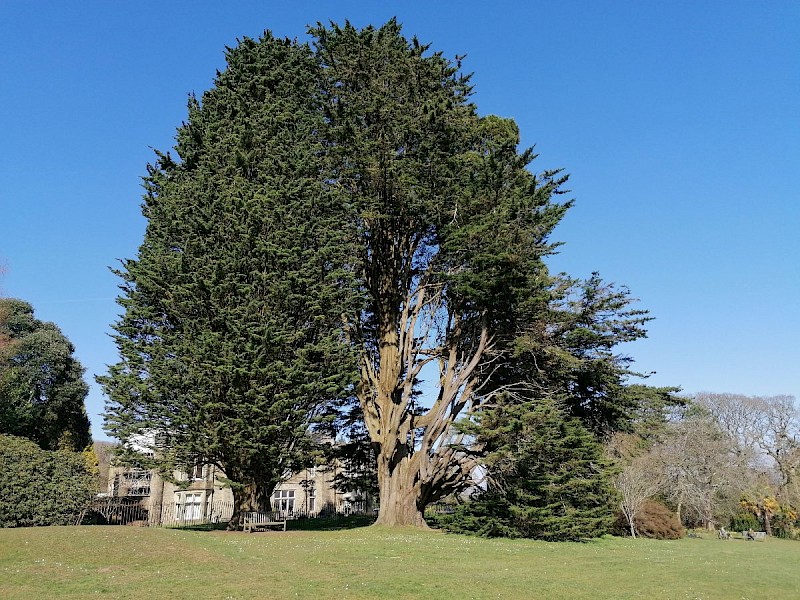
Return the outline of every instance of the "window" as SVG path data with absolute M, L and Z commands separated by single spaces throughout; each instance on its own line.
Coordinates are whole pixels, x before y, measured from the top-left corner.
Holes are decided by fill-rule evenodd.
M 123 496 L 149 496 L 152 473 L 150 471 L 139 469 L 133 469 L 122 473 L 118 473 L 115 477 L 114 486 L 116 494 Z
M 295 494 L 295 490 L 276 490 L 273 495 L 273 509 L 276 511 L 292 513 L 294 509 Z
M 308 513 L 314 513 L 316 509 L 316 501 L 315 488 L 312 486 L 308 488 Z
M 196 463 L 193 468 L 190 474 L 190 479 L 197 480 L 204 479 L 204 465 L 201 463 Z
M 201 493 L 186 493 L 182 499 L 183 501 L 182 506 L 180 495 L 178 501 L 178 516 L 179 520 L 189 521 L 202 519 L 202 512 Z

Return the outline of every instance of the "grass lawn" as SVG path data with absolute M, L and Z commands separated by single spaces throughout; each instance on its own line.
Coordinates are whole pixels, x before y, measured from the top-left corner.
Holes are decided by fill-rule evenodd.
M 86 598 L 272 598 L 427 598 L 432 600 L 482 598 L 562 598 L 775 599 L 800 597 L 800 543 L 774 539 L 760 542 L 708 539 L 660 541 L 607 538 L 586 543 L 550 543 L 522 540 L 489 540 L 430 531 L 394 530 L 372 527 L 335 530 L 246 533 L 93 526 L 14 529 L 0 530 L 0 599 Z

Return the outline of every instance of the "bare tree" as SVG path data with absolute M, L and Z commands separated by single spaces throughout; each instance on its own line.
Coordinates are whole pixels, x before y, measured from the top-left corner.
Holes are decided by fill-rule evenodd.
M 774 463 L 779 477 L 778 498 L 783 500 L 793 481 L 795 472 L 800 464 L 800 415 L 795 405 L 794 397 L 783 395 L 778 396 L 758 398 L 757 403 L 761 410 L 761 417 L 758 423 L 758 430 L 755 436 L 756 444 Z
M 794 487 L 795 473 L 800 466 L 800 416 L 793 397 L 784 395 L 768 397 L 725 394 L 701 393 L 694 398 L 697 404 L 707 411 L 719 428 L 735 441 L 732 451 L 736 454 L 741 468 L 748 466 L 755 474 L 766 467 L 774 467 L 777 478 L 777 497 L 788 500 Z
M 628 523 L 632 538 L 636 537 L 635 520 L 645 503 L 662 489 L 663 483 L 655 466 L 651 454 L 644 454 L 632 460 L 619 474 L 614 477 L 613 483 L 620 495 L 620 501 L 619 505 Z
M 688 418 L 674 424 L 662 442 L 654 446 L 652 453 L 662 472 L 665 495 L 676 504 L 679 519 L 684 506 L 692 510 L 708 529 L 714 527 L 719 506 L 726 498 L 736 498 L 745 484 L 746 474 L 739 466 L 736 454 L 732 451 L 735 441 L 717 426 L 711 418 L 699 416 Z

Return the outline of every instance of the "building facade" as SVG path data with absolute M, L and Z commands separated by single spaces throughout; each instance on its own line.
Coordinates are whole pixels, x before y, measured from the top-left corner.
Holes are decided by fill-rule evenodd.
M 174 482 L 165 480 L 154 471 L 110 466 L 108 498 L 130 507 L 129 513 L 140 518 L 128 520 L 145 521 L 152 526 L 224 522 L 230 519 L 233 512 L 233 493 L 225 482 L 224 473 L 215 466 L 199 464 L 189 472 L 177 471 L 173 473 Z M 289 519 L 296 518 L 356 514 L 369 514 L 373 512 L 373 501 L 368 495 L 357 491 L 343 492 L 338 490 L 333 482 L 342 469 L 337 465 L 326 465 L 306 469 L 290 474 L 277 486 L 272 495 L 272 510 Z

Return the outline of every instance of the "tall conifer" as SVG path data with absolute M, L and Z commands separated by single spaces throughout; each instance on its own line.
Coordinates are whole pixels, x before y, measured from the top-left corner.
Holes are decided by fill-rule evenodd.
M 323 173 L 317 65 L 309 47 L 265 33 L 261 40 L 244 39 L 226 53 L 227 67 L 201 99 L 190 98 L 188 120 L 178 129 L 175 153 L 159 153 L 146 178 L 143 212 L 149 223 L 137 258 L 124 261 L 121 271 L 124 313 L 116 326 L 121 362 L 111 367 L 108 376 L 98 378 L 110 399 L 106 415 L 106 430 L 133 448 L 144 445 L 153 449 L 151 463 L 165 471 L 198 461 L 219 466 L 231 481 L 235 502 L 234 527 L 240 510 L 267 508 L 274 486 L 293 464 L 306 437 L 309 423 L 327 401 L 347 392 L 355 367 L 343 342 L 340 315 L 349 303 L 347 275 L 342 266 L 341 209 Z M 134 453 L 128 459 L 148 462 Z

